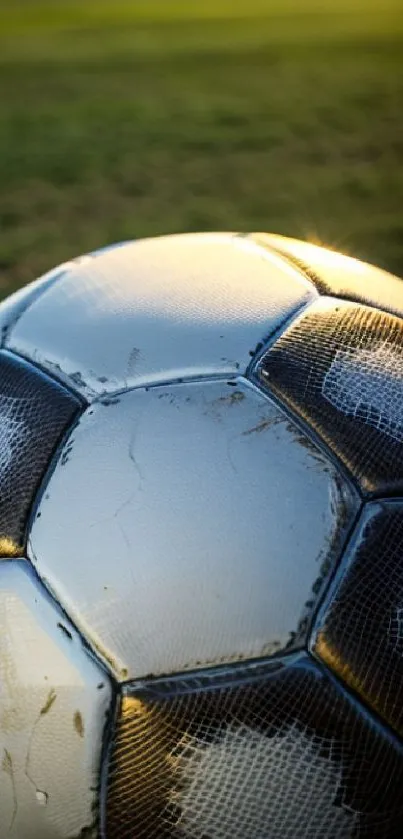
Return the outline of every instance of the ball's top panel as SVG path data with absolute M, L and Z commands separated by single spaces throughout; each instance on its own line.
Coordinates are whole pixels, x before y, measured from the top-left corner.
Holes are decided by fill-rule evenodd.
M 105 820 L 112 839 L 200 839 L 207 836 L 223 839 L 368 839 L 395 839 L 402 834 L 403 809 L 402 805 L 403 761 L 402 749 L 325 673 L 320 671 L 305 655 L 281 667 L 248 665 L 211 671 L 164 682 L 154 681 L 125 692 L 112 746 Z
M 350 544 L 345 558 L 323 607 L 316 629 L 315 651 L 399 733 L 403 734 L 403 502 L 384 501 L 367 506 Z
M 292 322 L 260 361 L 258 368 L 261 381 L 315 429 L 355 477 L 366 493 L 399 493 L 403 491 L 403 320 L 381 311 L 353 303 L 326 298 L 322 298 Z
M 252 240 L 287 258 L 311 280 L 319 292 L 365 303 L 403 317 L 403 280 L 381 269 L 358 260 L 310 243 L 272 234 L 252 234 Z
M 47 486 L 30 537 L 30 557 L 76 623 L 121 679 L 173 672 L 224 661 L 268 655 L 305 639 L 306 619 L 324 576 L 338 554 L 358 503 L 328 461 L 268 399 L 242 379 L 235 388 L 224 382 L 190 383 L 130 391 L 108 405 L 94 404 L 80 419 Z
M 16 553 L 24 541 L 26 520 L 31 507 L 41 478 L 48 465 L 53 451 L 66 428 L 72 421 L 79 407 L 79 400 L 43 373 L 37 370 L 30 364 L 5 351 L 0 352 L 0 555 Z
M 165 237 L 140 241 L 105 250 L 83 264 L 73 268 L 28 309 L 19 320 L 8 341 L 8 346 L 58 375 L 69 379 L 73 385 L 88 396 L 145 383 L 215 373 L 231 374 L 246 368 L 256 344 L 279 327 L 285 319 L 316 295 L 314 287 L 296 270 L 279 257 L 250 242 L 230 234 L 201 234 Z
M 102 740 L 106 717 L 111 701 L 111 691 L 108 679 L 102 669 L 85 652 L 80 638 L 65 617 L 55 606 L 37 580 L 31 566 L 25 560 L 5 560 L 0 565 L 0 726 L 1 761 L 0 806 L 0 839 L 8 839 L 12 836 L 28 839 L 71 839 L 75 837 L 96 835 L 97 788 L 99 783 Z

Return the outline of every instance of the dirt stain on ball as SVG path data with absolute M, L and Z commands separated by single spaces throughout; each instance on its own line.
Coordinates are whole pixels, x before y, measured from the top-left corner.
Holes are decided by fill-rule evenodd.
M 74 727 L 78 735 L 82 738 L 84 737 L 84 723 L 83 718 L 81 712 L 77 710 L 74 714 L 73 719 L 73 721 Z

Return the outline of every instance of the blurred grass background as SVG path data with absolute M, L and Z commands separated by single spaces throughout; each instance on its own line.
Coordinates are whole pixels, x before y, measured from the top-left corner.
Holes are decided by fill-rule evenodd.
M 0 296 L 65 259 L 120 239 L 180 231 L 219 229 L 269 230 L 325 243 L 403 274 L 403 3 L 399 0 L 136 0 L 131 2 L 95 0 L 11 0 L 0 7 Z

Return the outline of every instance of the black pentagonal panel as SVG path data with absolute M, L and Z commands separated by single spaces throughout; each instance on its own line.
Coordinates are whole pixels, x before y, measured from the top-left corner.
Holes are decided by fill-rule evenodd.
M 403 735 L 403 503 L 385 501 L 369 505 L 365 510 L 339 573 L 321 613 L 315 633 L 314 651 L 323 659 L 352 687 L 397 731 Z
M 125 691 L 112 743 L 106 794 L 106 836 L 110 839 L 259 839 L 391 839 L 403 835 L 403 756 L 401 747 L 372 720 L 333 680 L 304 655 L 287 664 L 243 665 L 152 682 Z
M 403 317 L 403 280 L 396 276 L 374 266 L 355 259 L 350 259 L 336 252 L 313 246 L 309 243 L 271 234 L 258 233 L 249 235 L 257 244 L 284 258 L 309 279 L 321 294 L 336 296 L 343 299 L 360 302 Z
M 328 298 L 324 298 L 292 322 L 262 359 L 257 372 L 261 382 L 313 428 L 346 466 L 367 493 L 398 493 L 403 490 L 403 320 L 371 308 Z
M 18 553 L 23 543 L 27 517 L 40 481 L 48 465 L 53 451 L 66 428 L 72 421 L 79 408 L 79 400 L 31 365 L 7 352 L 0 352 L 0 555 Z

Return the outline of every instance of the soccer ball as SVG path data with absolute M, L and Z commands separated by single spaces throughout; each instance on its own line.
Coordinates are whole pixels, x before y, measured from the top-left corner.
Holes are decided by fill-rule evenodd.
M 403 285 L 398 277 L 314 245 L 272 235 L 199 234 L 156 238 L 107 248 L 65 264 L 8 299 L 0 308 L 0 557 L 0 839 L 326 839 L 384 839 L 403 836 Z

